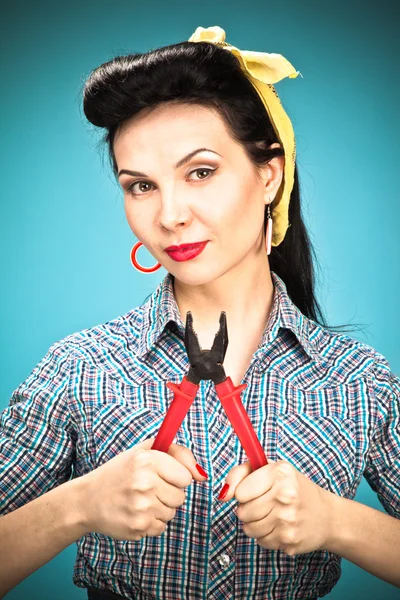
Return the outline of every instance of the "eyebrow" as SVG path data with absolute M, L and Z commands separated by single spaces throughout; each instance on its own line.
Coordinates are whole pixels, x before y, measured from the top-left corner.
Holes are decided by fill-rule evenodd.
M 187 155 L 178 161 L 178 162 L 175 166 L 175 170 L 182 166 L 186 163 L 195 155 L 200 152 L 207 151 L 217 154 L 222 157 L 220 154 L 212 150 L 205 148 L 200 148 L 191 152 Z M 133 176 L 138 176 L 147 177 L 146 174 L 138 171 L 134 171 L 125 169 L 119 170 L 118 177 L 119 177 L 123 174 L 127 174 Z

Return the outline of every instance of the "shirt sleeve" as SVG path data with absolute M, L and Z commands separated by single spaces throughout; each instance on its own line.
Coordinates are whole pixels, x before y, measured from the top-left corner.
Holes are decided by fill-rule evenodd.
M 0 412 L 0 516 L 15 510 L 70 478 L 75 447 L 74 440 L 74 431 L 68 409 L 67 397 L 69 377 L 69 353 L 68 344 L 61 341 L 52 345 L 47 353 L 35 367 L 25 381 L 13 392 L 8 406 Z
M 378 353 L 369 380 L 377 413 L 377 417 L 366 461 L 364 475 L 372 490 L 376 492 L 379 500 L 385 510 L 390 515 L 400 519 L 400 378 L 391 371 L 388 361 Z

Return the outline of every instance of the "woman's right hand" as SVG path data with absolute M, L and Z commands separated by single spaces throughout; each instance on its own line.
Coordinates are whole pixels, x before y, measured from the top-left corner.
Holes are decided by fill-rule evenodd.
M 120 540 L 137 541 L 147 536 L 159 536 L 165 531 L 167 522 L 174 518 L 176 511 L 185 501 L 185 488 L 189 486 L 193 479 L 203 482 L 206 478 L 201 476 L 195 467 L 196 461 L 189 448 L 172 443 L 167 453 L 150 449 L 156 438 L 150 438 L 126 451 L 122 452 L 104 464 L 85 475 L 79 478 L 83 492 L 83 522 L 86 533 L 95 532 Z

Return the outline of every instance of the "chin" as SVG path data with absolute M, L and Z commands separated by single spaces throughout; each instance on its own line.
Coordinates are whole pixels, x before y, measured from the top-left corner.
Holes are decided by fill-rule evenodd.
M 220 273 L 213 273 L 208 267 L 207 271 L 202 272 L 202 270 L 197 267 L 191 267 L 193 268 L 183 269 L 179 271 L 181 272 L 169 271 L 174 277 L 178 281 L 185 285 L 196 286 L 205 285 L 213 281 L 221 275 Z

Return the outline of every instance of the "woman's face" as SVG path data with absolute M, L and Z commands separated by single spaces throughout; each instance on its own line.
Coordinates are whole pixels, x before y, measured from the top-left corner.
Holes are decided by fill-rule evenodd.
M 177 105 L 167 104 L 158 107 L 124 123 L 114 139 L 114 152 L 119 174 L 119 181 L 124 193 L 125 214 L 132 231 L 160 264 L 178 279 L 190 285 L 200 285 L 215 279 L 231 269 L 251 259 L 251 255 L 266 254 L 262 241 L 265 204 L 274 198 L 281 182 L 283 159 L 274 159 L 259 176 L 241 146 L 231 138 L 220 115 L 204 106 L 181 104 Z M 207 241 L 208 243 L 202 253 L 193 259 L 181 262 L 174 261 L 165 251 L 167 246 Z M 198 153 L 178 167 L 176 165 L 187 155 L 200 148 L 210 149 Z M 125 170 L 141 172 L 139 176 L 120 172 Z

